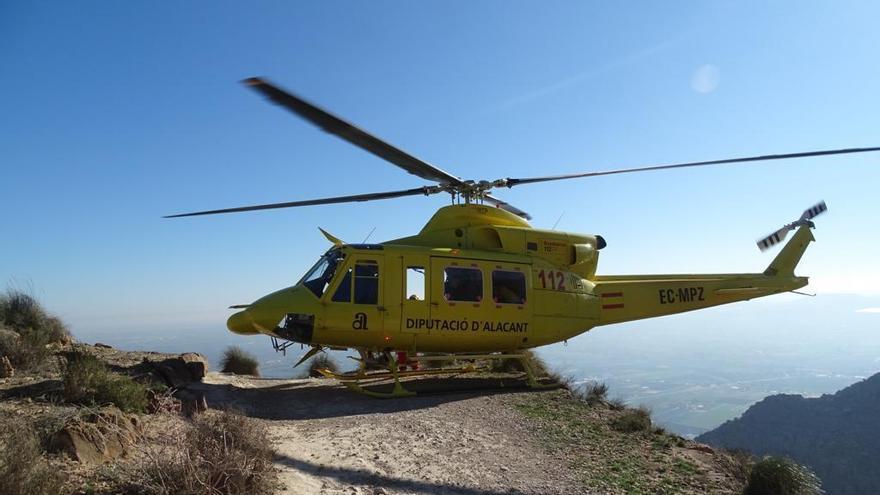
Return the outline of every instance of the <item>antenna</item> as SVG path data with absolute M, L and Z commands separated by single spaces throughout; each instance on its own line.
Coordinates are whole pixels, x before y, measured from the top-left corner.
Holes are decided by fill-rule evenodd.
M 557 226 L 561 220 L 565 213 L 564 209 L 556 221 L 551 228 L 551 230 L 555 230 Z
M 371 236 L 376 229 L 375 225 L 370 232 L 367 235 L 362 242 L 362 244 L 365 244 L 366 242 Z

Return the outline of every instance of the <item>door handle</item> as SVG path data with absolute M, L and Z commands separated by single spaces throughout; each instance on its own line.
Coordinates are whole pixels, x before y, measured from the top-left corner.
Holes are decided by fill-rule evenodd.
M 377 306 L 377 310 L 380 311 L 384 311 L 382 312 L 386 311 L 386 308 L 385 307 L 380 305 L 381 306 Z

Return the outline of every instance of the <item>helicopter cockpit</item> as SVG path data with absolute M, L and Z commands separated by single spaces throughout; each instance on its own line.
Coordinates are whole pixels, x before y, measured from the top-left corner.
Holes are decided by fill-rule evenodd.
M 338 247 L 334 247 L 327 251 L 305 275 L 299 283 L 307 288 L 319 298 L 323 295 L 333 278 L 338 266 L 345 259 L 345 253 Z

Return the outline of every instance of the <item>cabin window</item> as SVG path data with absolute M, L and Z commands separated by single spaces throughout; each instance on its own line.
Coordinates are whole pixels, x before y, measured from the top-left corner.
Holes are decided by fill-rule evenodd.
M 420 301 L 425 301 L 425 267 L 421 266 L 408 266 L 406 270 L 405 289 L 404 294 L 407 300 Z
M 332 249 L 319 259 L 319 260 L 307 273 L 302 280 L 302 284 L 314 293 L 317 297 L 321 297 L 332 279 L 338 265 L 344 258 L 344 254 L 339 249 Z
M 346 272 L 336 291 L 332 297 L 333 302 L 351 302 L 351 288 L 352 270 L 350 267 Z
M 482 274 L 481 270 L 477 268 L 447 267 L 444 271 L 444 292 L 446 300 L 451 301 L 480 302 L 482 299 L 483 289 Z
M 517 271 L 510 271 L 496 270 L 492 272 L 492 290 L 494 302 L 501 304 L 524 304 L 526 300 L 526 281 L 524 273 Z
M 368 260 L 360 260 L 356 262 L 354 269 L 354 304 L 378 304 L 379 280 L 379 267 L 376 261 Z

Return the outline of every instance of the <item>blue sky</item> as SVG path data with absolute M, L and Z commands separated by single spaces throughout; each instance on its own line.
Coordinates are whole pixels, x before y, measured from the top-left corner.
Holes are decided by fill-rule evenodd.
M 244 303 L 294 282 L 327 246 L 318 225 L 346 240 L 384 240 L 414 233 L 446 199 L 440 196 L 166 221 L 160 216 L 185 211 L 415 187 L 424 182 L 322 132 L 266 101 L 237 82 L 245 77 L 261 75 L 308 98 L 439 167 L 467 178 L 491 179 L 828 148 L 878 145 L 880 65 L 876 63 L 878 5 L 874 2 L 500 2 L 157 2 L 5 3 L 0 6 L 0 185 L 0 282 L 29 289 L 79 329 L 92 325 L 145 326 L 224 325 L 228 305 Z M 803 209 L 825 198 L 831 211 L 818 219 L 817 239 L 798 271 L 814 278 L 813 291 L 877 293 L 876 231 L 880 154 L 599 178 L 528 186 L 498 194 L 534 215 L 534 226 L 568 231 L 602 234 L 609 242 L 600 259 L 600 273 L 760 272 L 773 256 L 759 253 L 753 240 L 796 218 Z

